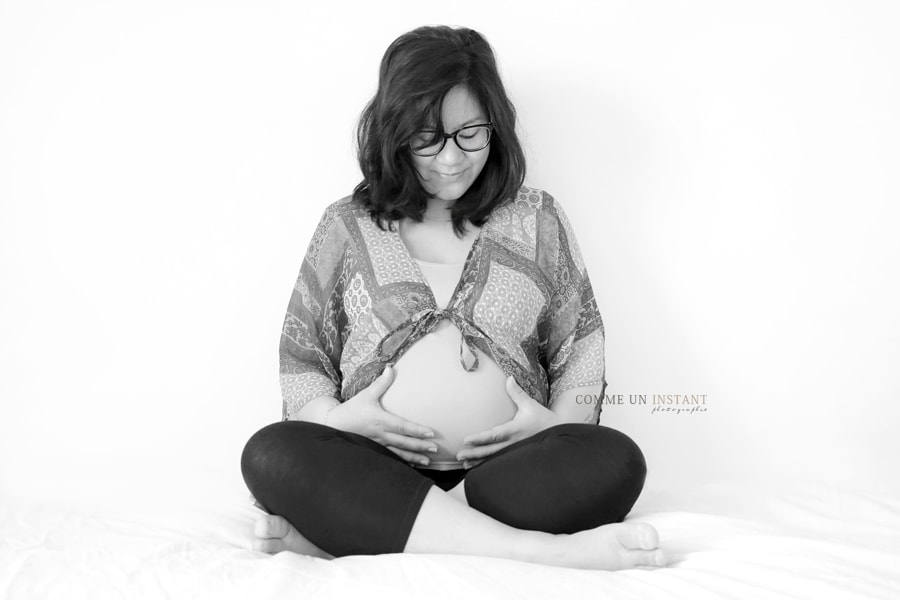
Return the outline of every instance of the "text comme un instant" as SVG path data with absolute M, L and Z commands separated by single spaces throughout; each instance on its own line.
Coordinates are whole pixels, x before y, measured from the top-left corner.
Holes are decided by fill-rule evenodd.
M 605 405 L 622 405 L 626 403 L 636 405 L 706 405 L 707 394 L 651 394 L 648 402 L 648 394 L 629 394 L 627 398 L 624 394 L 602 396 L 598 394 L 576 394 L 575 398 L 576 404 L 589 404 L 601 402 Z

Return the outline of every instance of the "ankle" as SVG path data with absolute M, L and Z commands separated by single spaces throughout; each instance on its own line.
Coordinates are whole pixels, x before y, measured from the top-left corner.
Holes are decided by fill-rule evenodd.
M 562 538 L 567 536 L 554 534 L 533 530 L 519 530 L 519 537 L 511 552 L 511 558 L 522 561 L 546 564 L 560 564 L 563 555 L 564 543 Z

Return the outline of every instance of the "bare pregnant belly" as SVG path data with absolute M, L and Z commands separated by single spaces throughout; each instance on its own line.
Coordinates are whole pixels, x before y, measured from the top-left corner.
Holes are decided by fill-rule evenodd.
M 451 322 L 445 319 L 431 332 L 412 344 L 394 365 L 394 380 L 381 399 L 382 407 L 389 412 L 433 429 L 438 453 L 429 453 L 430 461 L 428 468 L 447 469 L 463 467 L 455 457 L 466 435 L 483 431 L 512 419 L 516 412 L 516 406 L 509 397 L 505 387 L 506 374 L 489 356 L 476 349 L 479 361 L 478 367 L 472 372 L 465 371 L 460 363 L 459 353 L 461 333 Z

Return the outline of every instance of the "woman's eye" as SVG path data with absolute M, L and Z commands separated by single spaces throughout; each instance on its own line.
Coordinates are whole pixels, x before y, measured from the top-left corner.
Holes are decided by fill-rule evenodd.
M 427 147 L 435 143 L 435 133 L 431 131 L 422 131 L 412 136 L 410 141 L 414 147 L 418 148 Z

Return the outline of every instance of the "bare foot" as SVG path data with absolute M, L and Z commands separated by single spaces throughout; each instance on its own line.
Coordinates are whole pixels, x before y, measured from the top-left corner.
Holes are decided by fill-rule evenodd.
M 619 570 L 641 566 L 661 567 L 666 565 L 666 559 L 662 550 L 658 548 L 659 542 L 657 530 L 647 523 L 614 523 L 575 533 L 556 536 L 558 543 L 552 544 L 557 547 L 544 558 L 552 564 L 589 569 Z
M 333 559 L 334 557 L 320 549 L 307 539 L 283 517 L 276 515 L 264 515 L 256 521 L 254 532 L 257 538 L 253 544 L 253 550 L 270 554 L 276 554 L 283 551 L 288 551 L 320 558 Z
M 548 556 L 545 549 L 539 551 L 536 557 L 527 559 L 536 562 L 591 569 L 616 570 L 644 566 L 661 567 L 666 565 L 666 559 L 662 550 L 658 548 L 659 542 L 657 530 L 647 523 L 613 523 L 573 534 L 553 536 L 553 556 Z M 447 495 L 468 506 L 463 480 L 448 491 Z

